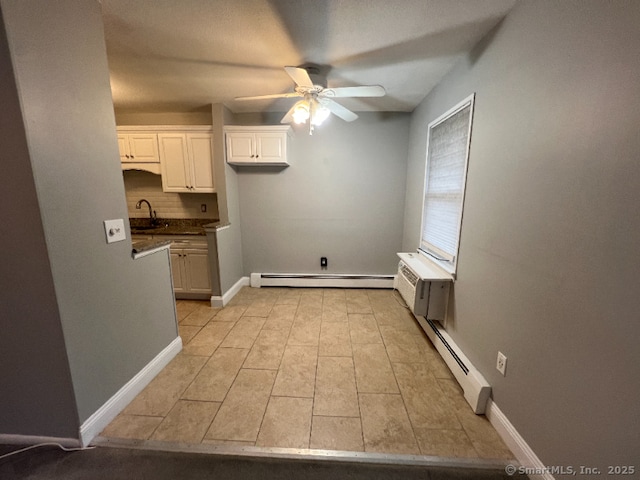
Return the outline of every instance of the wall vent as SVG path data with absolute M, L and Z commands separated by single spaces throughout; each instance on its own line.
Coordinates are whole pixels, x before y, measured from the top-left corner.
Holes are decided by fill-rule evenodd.
M 414 315 L 423 316 L 427 314 L 429 298 L 429 283 L 422 280 L 408 265 L 401 261 L 398 267 L 398 271 L 396 283 L 396 287 L 404 300 L 407 304 Z

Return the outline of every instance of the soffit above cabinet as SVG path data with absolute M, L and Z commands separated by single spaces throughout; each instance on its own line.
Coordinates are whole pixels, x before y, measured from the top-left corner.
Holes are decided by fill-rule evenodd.
M 118 133 L 147 132 L 162 133 L 165 132 L 201 132 L 212 133 L 212 125 L 124 125 L 122 126 L 116 126 Z

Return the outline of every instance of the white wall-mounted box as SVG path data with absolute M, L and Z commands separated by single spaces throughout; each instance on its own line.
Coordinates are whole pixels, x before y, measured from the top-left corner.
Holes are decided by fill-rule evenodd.
M 123 219 L 112 219 L 110 220 L 105 220 L 104 225 L 107 243 L 112 243 L 125 240 L 126 238 L 126 232 Z

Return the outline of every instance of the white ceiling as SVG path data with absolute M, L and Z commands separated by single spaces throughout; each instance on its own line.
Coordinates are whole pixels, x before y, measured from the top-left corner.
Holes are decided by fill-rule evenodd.
M 114 103 L 118 111 L 167 112 L 184 112 L 206 110 L 211 103 L 223 103 L 234 112 L 287 111 L 294 99 L 265 100 L 238 102 L 233 97 L 291 92 L 294 85 L 282 67 L 311 63 L 321 65 L 327 73 L 328 84 L 333 87 L 378 84 L 387 89 L 386 97 L 367 99 L 340 99 L 341 104 L 356 111 L 412 111 L 455 62 L 467 53 L 515 4 L 516 0 L 102 0 L 104 23 Z

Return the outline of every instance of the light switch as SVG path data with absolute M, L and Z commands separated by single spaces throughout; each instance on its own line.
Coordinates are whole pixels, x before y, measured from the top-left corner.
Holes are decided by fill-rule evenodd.
M 111 220 L 105 220 L 104 223 L 107 243 L 112 243 L 124 240 L 126 239 L 126 233 L 123 219 L 113 219 Z

